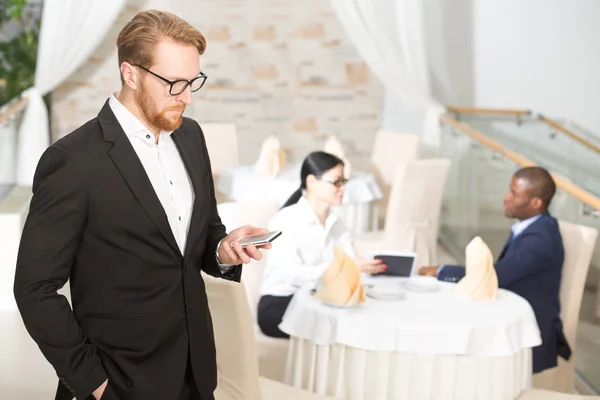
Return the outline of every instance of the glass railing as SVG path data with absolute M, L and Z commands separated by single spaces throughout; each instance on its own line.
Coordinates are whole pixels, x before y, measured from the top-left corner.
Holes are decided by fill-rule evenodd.
M 476 130 L 505 147 L 554 172 L 568 178 L 578 186 L 588 191 L 600 198 L 600 177 L 597 173 L 600 169 L 600 139 L 578 128 L 574 124 L 555 121 L 542 115 L 530 113 L 525 111 L 514 110 L 514 114 L 457 113 L 454 118 Z
M 503 199 L 514 172 L 522 166 L 534 163 L 542 166 L 554 173 L 558 188 L 557 193 L 551 205 L 550 212 L 559 219 L 600 229 L 600 177 L 593 172 L 600 171 L 600 153 L 595 150 L 596 139 L 577 132 L 577 137 L 585 139 L 585 144 L 527 112 L 516 112 L 503 114 L 478 114 L 450 113 L 442 118 L 442 155 L 451 159 L 452 165 L 443 205 L 440 229 L 440 241 L 458 259 L 464 262 L 464 248 L 474 236 L 481 236 L 496 256 L 500 253 L 510 231 L 513 221 L 504 216 Z M 580 385 L 590 385 L 593 391 L 600 391 L 600 304 L 597 300 L 598 272 L 596 268 L 600 268 L 600 240 L 596 247 L 583 299 L 575 355 L 575 363 Z M 567 129 L 562 122 L 559 127 Z
M 8 103 L 0 108 L 0 203 L 16 183 L 17 153 L 17 149 L 18 131 L 24 109 L 27 101 L 23 99 L 18 99 Z

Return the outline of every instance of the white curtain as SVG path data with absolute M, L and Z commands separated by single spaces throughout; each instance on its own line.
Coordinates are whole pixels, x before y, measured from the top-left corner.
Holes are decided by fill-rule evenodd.
M 424 0 L 330 0 L 336 15 L 359 53 L 372 71 L 385 85 L 389 89 L 413 106 L 426 112 L 422 135 L 423 144 L 432 149 L 440 148 L 440 131 L 438 119 L 444 108 L 432 96 L 425 45 L 424 8 Z
M 29 100 L 19 131 L 17 157 L 17 181 L 19 185 L 31 186 L 36 166 L 40 157 L 49 144 L 50 137 L 48 123 L 48 111 L 43 101 L 43 97 L 59 85 L 87 59 L 112 27 L 117 17 L 125 4 L 125 0 L 45 0 L 43 7 L 34 86 L 23 93 Z

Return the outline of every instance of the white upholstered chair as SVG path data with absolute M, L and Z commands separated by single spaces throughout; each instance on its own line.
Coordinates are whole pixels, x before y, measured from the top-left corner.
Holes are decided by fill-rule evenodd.
M 581 305 L 585 283 L 598 233 L 596 229 L 563 221 L 559 221 L 565 256 L 562 273 L 560 292 L 561 312 L 564 334 L 574 354 L 576 350 L 576 335 Z M 557 367 L 542 372 L 533 376 L 533 387 L 540 389 L 552 390 L 571 394 L 574 388 L 574 355 L 568 362 L 559 357 Z
M 252 320 L 246 297 L 244 285 L 238 283 L 216 278 L 203 274 L 208 301 L 212 316 L 216 347 L 218 375 L 218 384 L 215 393 L 215 400 L 332 400 L 333 398 L 313 394 L 309 392 L 287 386 L 279 382 L 264 378 L 259 376 L 258 358 L 255 346 L 254 331 L 252 327 Z
M 398 162 L 405 162 L 417 159 L 419 150 L 419 137 L 417 134 L 397 132 L 383 129 L 376 132 L 375 140 L 371 156 L 371 162 L 378 168 L 381 177 L 384 183 L 391 185 L 394 179 L 394 175 Z
M 260 296 L 259 291 L 264 271 L 266 267 L 268 258 L 268 251 L 266 251 L 262 260 L 258 261 L 254 260 L 243 267 L 242 282 L 245 287 L 253 323 L 261 375 L 276 380 L 282 381 L 284 377 L 285 364 L 288 350 L 288 340 L 268 337 L 261 332 L 257 324 L 257 307 Z M 267 227 L 270 220 L 280 208 L 278 204 L 274 202 L 259 203 L 255 202 L 226 202 L 218 205 L 218 211 L 222 221 L 229 231 L 243 225 L 247 224 L 259 227 Z
M 228 202 L 217 205 L 219 215 L 228 232 L 238 227 L 245 225 L 251 225 L 257 227 L 267 227 L 270 220 L 276 213 L 279 209 L 278 204 L 273 202 L 258 203 L 252 202 Z M 256 313 L 259 297 L 259 288 L 266 265 L 268 255 L 268 251 L 266 251 L 262 260 L 259 261 L 253 260 L 249 264 L 244 266 L 242 277 L 242 282 L 245 286 L 252 315 L 256 321 Z
M 443 195 L 446 184 L 451 163 L 450 159 L 422 159 L 399 163 L 394 177 L 383 230 L 361 234 L 356 237 L 355 241 L 358 252 L 364 256 L 368 251 L 388 250 L 416 252 L 418 257 L 418 266 L 435 264 L 437 249 L 437 236 Z
M 211 163 L 213 178 L 215 185 L 220 176 L 229 169 L 239 165 L 239 152 L 236 125 L 232 123 L 202 123 L 200 125 L 204 134 Z M 226 196 L 215 189 L 215 196 L 218 203 L 226 201 Z
M 232 123 L 202 123 L 201 127 L 204 134 L 208 150 L 211 160 L 211 166 L 213 174 L 220 175 L 228 169 L 235 166 L 239 165 L 239 153 L 236 126 Z
M 371 155 L 371 162 L 372 166 L 371 171 L 374 175 L 383 193 L 383 197 L 378 203 L 378 213 L 380 221 L 384 221 L 390 194 L 391 186 L 394 180 L 394 176 L 399 162 L 406 162 L 418 159 L 420 143 L 419 135 L 412 133 L 405 133 L 381 129 L 376 134 L 373 149 Z

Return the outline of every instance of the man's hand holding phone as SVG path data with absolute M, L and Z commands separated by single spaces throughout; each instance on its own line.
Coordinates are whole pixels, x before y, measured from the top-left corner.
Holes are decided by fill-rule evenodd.
M 243 263 L 248 264 L 252 259 L 257 260 L 261 260 L 263 256 L 259 249 L 263 249 L 267 250 L 271 248 L 270 242 L 266 243 L 262 240 L 262 235 L 268 238 L 269 231 L 264 228 L 258 228 L 247 225 L 231 231 L 222 241 L 218 251 L 219 258 L 222 263 L 235 265 Z M 257 235 L 257 238 L 245 238 L 252 235 Z M 271 240 L 274 240 L 273 235 L 271 235 Z M 254 243 L 260 243 L 255 245 Z

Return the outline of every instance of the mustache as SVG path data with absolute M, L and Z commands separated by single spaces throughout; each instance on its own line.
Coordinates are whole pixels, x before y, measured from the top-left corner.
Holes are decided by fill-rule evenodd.
M 165 110 L 163 111 L 183 111 L 181 112 L 185 111 L 186 107 L 184 106 L 182 107 L 174 107 L 168 108 Z

